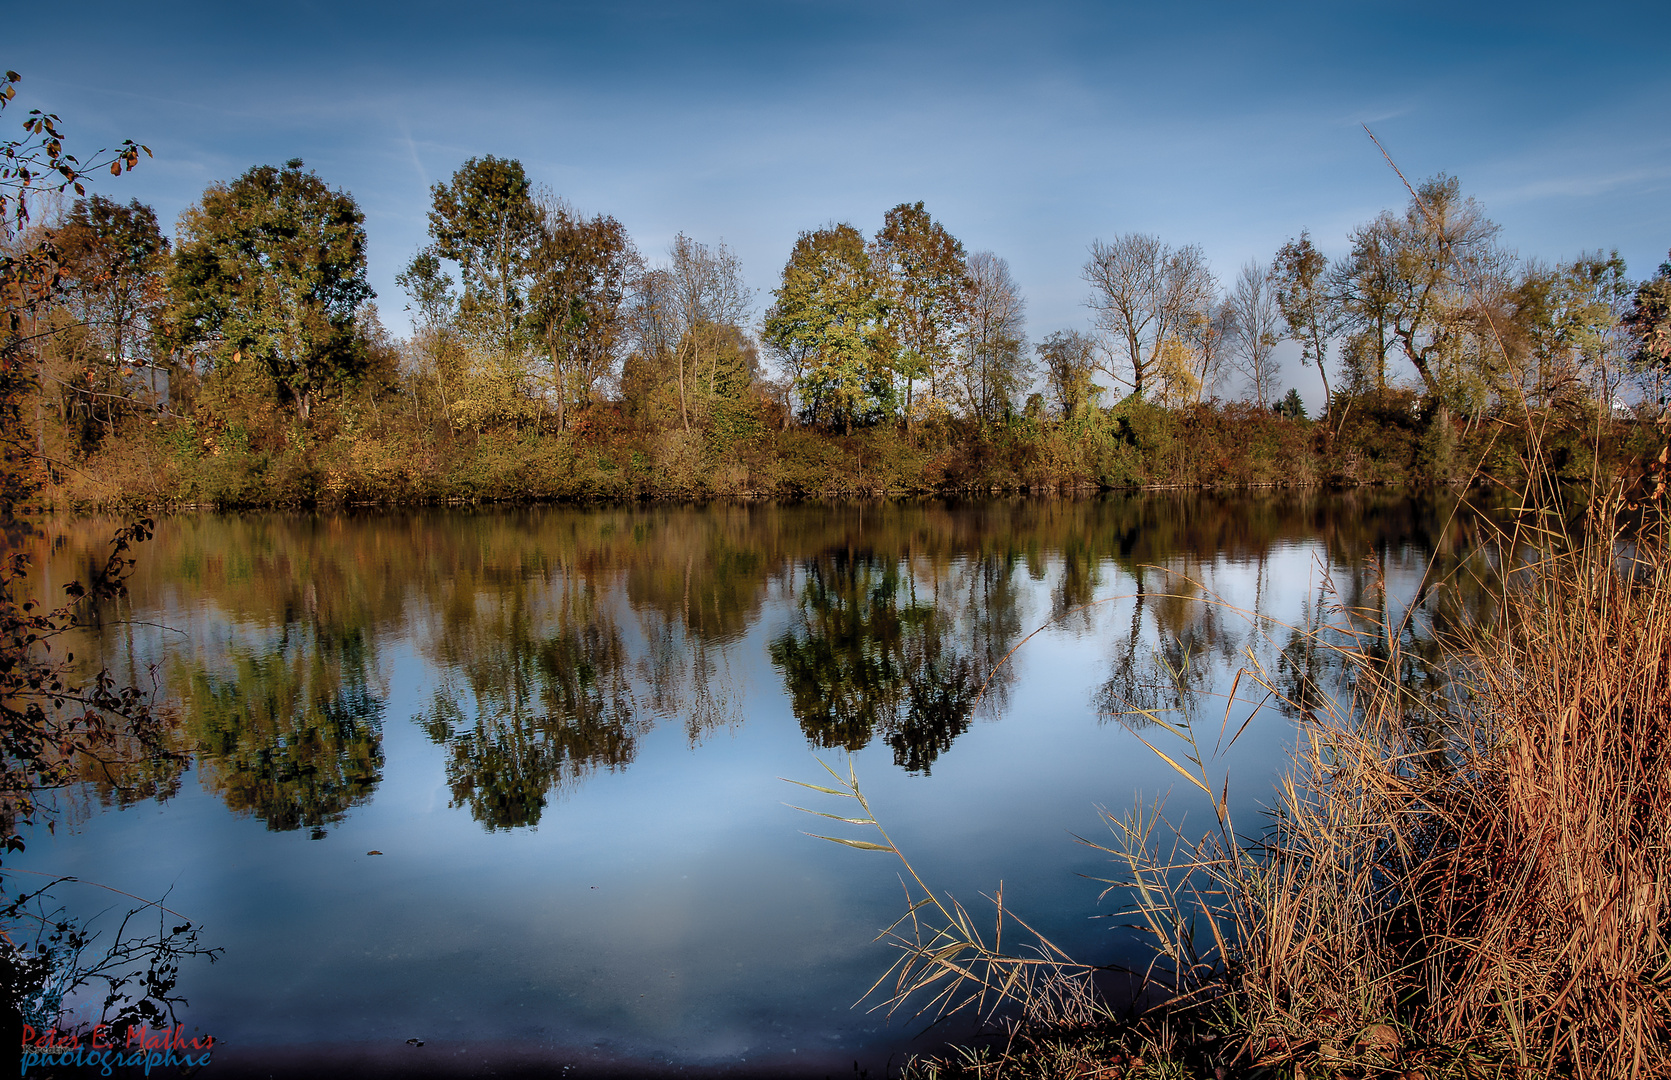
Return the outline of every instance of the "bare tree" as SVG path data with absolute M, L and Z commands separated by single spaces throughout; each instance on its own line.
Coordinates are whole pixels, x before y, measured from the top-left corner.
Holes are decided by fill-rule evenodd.
M 1210 307 L 1209 311 L 1192 320 L 1188 341 L 1194 360 L 1193 375 L 1197 381 L 1197 400 L 1214 397 L 1225 378 L 1234 341 L 1235 316 L 1233 308 L 1227 299 L 1221 299 Z
M 1270 282 L 1267 269 L 1254 259 L 1243 266 L 1228 300 L 1233 317 L 1235 347 L 1230 358 L 1231 367 L 1246 378 L 1246 386 L 1255 401 L 1264 407 L 1274 403 L 1278 367 L 1275 357 L 1275 348 L 1282 338 L 1280 317 L 1275 290 Z
M 712 248 L 680 233 L 670 247 L 668 264 L 647 269 L 637 276 L 628 312 L 629 329 L 635 351 L 645 363 L 670 365 L 677 389 L 681 424 L 688 431 L 691 427 L 691 402 L 700 379 L 707 377 L 710 393 L 718 376 L 720 343 L 731 339 L 722 328 L 732 328 L 744 334 L 754 296 L 744 283 L 740 261 L 722 240 Z
M 1191 326 L 1208 318 L 1216 285 L 1201 249 L 1196 244 L 1173 249 L 1155 236 L 1128 232 L 1111 242 L 1094 241 L 1082 276 L 1094 288 L 1088 304 L 1095 312 L 1106 358 L 1100 369 L 1140 397 L 1147 391 L 1164 348 L 1174 350 L 1189 338 Z
M 1016 393 L 1031 374 L 1031 362 L 1024 350 L 1025 302 L 1005 260 L 990 252 L 976 252 L 966 260 L 970 284 L 965 312 L 965 347 L 959 388 L 967 414 L 989 421 L 1002 418 Z

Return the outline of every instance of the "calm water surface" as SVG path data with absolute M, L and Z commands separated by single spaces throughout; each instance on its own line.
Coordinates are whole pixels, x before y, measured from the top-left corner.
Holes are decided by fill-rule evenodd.
M 1474 535 L 1448 502 L 1352 494 L 931 503 L 168 517 L 140 550 L 130 596 L 79 649 L 170 702 L 194 763 L 137 799 L 88 789 L 70 800 L 56 835 L 35 834 L 20 865 L 159 897 L 198 921 L 225 958 L 184 970 L 185 1021 L 246 1062 L 325 1047 L 456 1054 L 491 1047 L 532 1060 L 609 1059 L 709 1066 L 751 1062 L 876 1063 L 911 1043 L 922 1025 L 851 1007 L 892 959 L 874 935 L 904 910 L 896 861 L 806 837 L 817 822 L 784 804 L 819 799 L 778 779 L 826 780 L 818 762 L 852 763 L 880 816 L 926 878 L 979 911 L 1000 880 L 1010 905 L 1076 955 L 1104 962 L 1139 958 L 1090 879 L 1111 869 L 1074 837 L 1107 834 L 1097 812 L 1172 791 L 1169 811 L 1206 827 L 1208 817 L 1115 715 L 1131 707 L 1194 711 L 1214 735 L 1227 711 L 1237 726 L 1264 694 L 1244 679 L 1240 703 L 1222 697 L 1251 654 L 1280 679 L 1303 667 L 1284 627 L 1327 616 L 1330 603 L 1375 606 L 1413 595 L 1429 557 L 1465 558 Z M 1256 813 L 1294 736 L 1291 718 L 1266 707 L 1214 769 L 1226 769 L 1244 821 Z M 56 519 L 38 550 L 37 588 L 83 575 L 102 555 L 113 521 Z M 66 885 L 68 905 L 86 914 L 113 908 L 110 893 Z

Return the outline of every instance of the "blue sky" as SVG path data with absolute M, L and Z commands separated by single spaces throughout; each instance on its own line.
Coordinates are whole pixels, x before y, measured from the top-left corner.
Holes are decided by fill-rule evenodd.
M 647 255 L 659 256 L 677 231 L 732 244 L 763 304 L 798 231 L 844 219 L 872 232 L 889 206 L 920 199 L 969 247 L 1006 256 L 1028 297 L 1031 336 L 1089 322 L 1079 273 L 1090 240 L 1136 229 L 1205 248 L 1221 281 L 1307 227 L 1326 252 L 1341 252 L 1348 229 L 1405 197 L 1360 126 L 1368 122 L 1413 180 L 1443 170 L 1459 176 L 1522 255 L 1557 261 L 1588 249 L 1619 249 L 1636 278 L 1650 274 L 1671 245 L 1671 4 L 1364 4 L 864 3 L 366 4 L 309 2 L 250 8 L 192 3 L 32 5 L 8 15 L 8 43 L 0 62 L 25 77 L 7 125 L 32 106 L 59 112 L 78 147 L 133 138 L 151 145 L 157 159 L 103 191 L 150 201 L 169 222 L 212 181 L 299 155 L 331 184 L 351 190 L 368 216 L 372 281 L 391 327 L 406 326 L 394 276 L 425 239 L 428 188 L 474 154 L 512 156 L 581 210 L 618 216 Z

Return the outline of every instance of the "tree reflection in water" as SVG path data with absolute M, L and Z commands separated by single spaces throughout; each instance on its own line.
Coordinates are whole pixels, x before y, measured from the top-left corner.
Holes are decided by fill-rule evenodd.
M 323 837 L 325 826 L 341 821 L 351 807 L 369 800 L 381 779 L 383 696 L 369 679 L 367 641 L 359 629 L 330 634 L 288 625 L 271 648 L 232 643 L 224 660 L 211 665 L 199 660 L 176 671 L 187 734 L 198 752 L 203 783 L 220 795 L 230 810 L 262 819 L 271 831 L 310 829 L 315 839 Z
M 928 773 L 936 757 L 967 729 L 977 704 L 994 712 L 1001 708 L 1011 676 L 1008 667 L 988 684 L 994 668 L 1019 634 L 1014 558 L 985 555 L 943 572 L 920 572 L 907 558 L 841 551 L 805 561 L 792 625 L 770 645 L 770 657 L 783 676 L 797 720 L 814 746 L 860 750 L 879 735 L 893 749 L 895 763 L 910 771 Z
M 594 774 L 629 767 L 653 726 L 678 723 L 691 746 L 745 721 L 743 676 L 763 648 L 803 734 L 815 747 L 854 749 L 885 742 L 900 768 L 926 774 L 980 715 L 1003 714 L 1015 672 L 1004 656 L 1041 623 L 1067 638 L 1097 636 L 1107 661 L 1091 700 L 1103 718 L 1193 712 L 1226 688 L 1252 648 L 1299 713 L 1344 690 L 1324 643 L 1350 625 L 1377 671 L 1423 701 L 1448 692 L 1430 664 L 1434 638 L 1485 602 L 1480 521 L 1445 492 L 1416 498 L 1363 491 L 819 505 L 607 508 L 320 516 L 181 517 L 164 521 L 131 577 L 132 611 L 185 630 L 194 656 L 163 665 L 206 784 L 233 808 L 278 829 L 324 829 L 374 793 L 384 768 L 378 643 L 407 642 L 433 673 L 434 695 L 415 720 L 442 747 L 451 799 L 489 830 L 535 826 L 560 795 Z M 155 659 L 181 653 L 174 637 L 138 645 L 134 627 L 114 618 L 87 626 L 97 644 L 76 654 L 140 676 Z M 37 561 L 70 576 L 108 541 L 109 522 L 69 521 Z M 1274 553 L 1294 546 L 1335 591 L 1299 598 L 1300 581 L 1271 582 Z M 1216 602 L 1214 588 L 1254 581 L 1246 615 Z M 1435 558 L 1414 617 L 1403 619 L 1418 569 Z M 166 798 L 176 778 L 162 775 L 148 789 Z M 1268 622 L 1276 603 L 1293 627 Z
M 535 583 L 522 580 L 506 587 L 497 602 L 475 619 L 454 623 L 436 652 L 450 674 L 437 691 L 430 711 L 416 719 L 431 738 L 447 747 L 446 775 L 454 805 L 468 806 L 473 818 L 492 830 L 537 825 L 552 790 L 577 781 L 600 768 L 619 769 L 633 760 L 645 722 L 639 720 L 629 677 L 628 653 L 612 614 L 589 582 L 570 575 L 555 586 L 548 606 Z

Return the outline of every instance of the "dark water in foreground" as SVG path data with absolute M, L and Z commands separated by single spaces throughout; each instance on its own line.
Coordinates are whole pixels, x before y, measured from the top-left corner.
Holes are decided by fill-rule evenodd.
M 1205 806 L 1112 715 L 1128 707 L 1193 710 L 1214 738 L 1226 714 L 1237 727 L 1265 693 L 1245 677 L 1235 703 L 1222 696 L 1251 657 L 1282 679 L 1289 630 L 1322 616 L 1331 602 L 1372 608 L 1413 595 L 1431 553 L 1452 564 L 1473 552 L 1473 525 L 1446 500 L 1352 495 L 1112 497 L 1075 501 L 495 510 L 324 516 L 167 517 L 140 551 L 130 598 L 81 649 L 133 682 L 156 678 L 195 762 L 181 774 L 153 777 L 160 798 L 114 799 L 91 788 L 70 801 L 57 835 L 35 834 L 19 867 L 92 880 L 166 902 L 199 922 L 225 958 L 183 971 L 187 1027 L 214 1034 L 229 1066 L 364 1061 L 399 1070 L 423 1052 L 502 1066 L 661 1062 L 673 1067 L 873 1068 L 913 1042 L 922 1025 L 851 1007 L 892 959 L 874 935 L 904 911 L 897 861 L 803 836 L 818 823 L 784 803 L 843 810 L 778 778 L 828 782 L 818 763 L 852 764 L 880 816 L 924 877 L 981 913 L 1000 880 L 1010 905 L 1075 955 L 1100 961 L 1140 958 L 1091 880 L 1111 869 L 1073 836 L 1107 835 L 1097 811 L 1172 791 L 1168 811 L 1206 829 Z M 1250 821 L 1294 735 L 1290 718 L 1266 707 L 1214 769 L 1229 771 L 1233 800 Z M 87 573 L 114 523 L 83 519 L 48 521 L 36 587 Z M 120 914 L 108 892 L 65 885 L 72 910 Z

